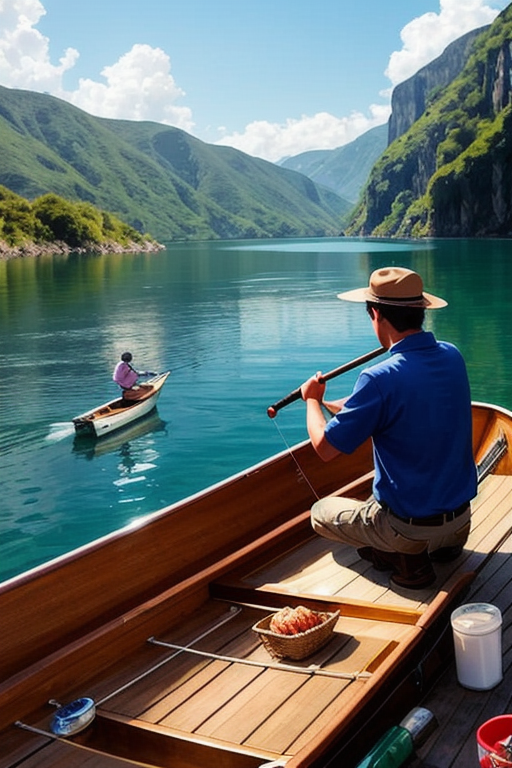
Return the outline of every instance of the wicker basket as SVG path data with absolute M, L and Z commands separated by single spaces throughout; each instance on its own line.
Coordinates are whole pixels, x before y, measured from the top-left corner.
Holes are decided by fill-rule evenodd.
M 252 628 L 259 636 L 267 651 L 275 658 L 287 658 L 295 660 L 301 660 L 311 655 L 325 645 L 331 638 L 336 623 L 340 614 L 338 610 L 334 613 L 327 613 L 328 618 L 322 623 L 303 632 L 291 636 L 270 631 L 269 626 L 274 613 L 258 621 Z

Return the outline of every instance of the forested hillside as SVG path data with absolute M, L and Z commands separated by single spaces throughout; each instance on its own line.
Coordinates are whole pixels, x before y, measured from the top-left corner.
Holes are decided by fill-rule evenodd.
M 140 232 L 149 232 L 158 240 L 337 235 L 341 227 L 341 216 L 352 206 L 331 191 L 317 185 L 305 176 L 249 156 L 234 149 L 206 144 L 178 129 L 156 123 L 108 120 L 93 117 L 65 102 L 48 95 L 0 87 L 0 184 L 30 200 L 50 191 L 72 201 L 85 201 L 110 212 Z
M 113 252 L 132 251 L 155 251 L 161 246 L 147 234 L 142 234 L 127 225 L 109 213 L 96 208 L 90 203 L 82 202 L 72 203 L 52 193 L 45 194 L 31 202 L 0 185 L 0 259 L 20 255 L 37 255 L 43 252 L 68 252 L 72 250 Z

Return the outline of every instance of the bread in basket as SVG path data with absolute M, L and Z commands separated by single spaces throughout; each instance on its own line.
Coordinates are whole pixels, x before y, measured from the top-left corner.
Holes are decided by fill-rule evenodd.
M 332 613 L 311 611 L 303 606 L 293 608 L 287 607 L 262 619 L 253 626 L 253 630 L 257 633 L 268 652 L 275 658 L 287 658 L 295 660 L 301 660 L 311 655 L 325 645 L 331 638 L 336 623 L 339 617 L 339 611 Z

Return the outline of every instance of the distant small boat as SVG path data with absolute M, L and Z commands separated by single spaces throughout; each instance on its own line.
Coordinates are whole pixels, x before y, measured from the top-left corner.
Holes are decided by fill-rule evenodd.
M 72 419 L 77 434 L 102 436 L 115 430 L 122 428 L 147 414 L 155 407 L 162 388 L 171 371 L 168 371 L 157 375 L 145 382 L 147 390 L 138 400 L 128 400 L 121 397 L 95 408 Z

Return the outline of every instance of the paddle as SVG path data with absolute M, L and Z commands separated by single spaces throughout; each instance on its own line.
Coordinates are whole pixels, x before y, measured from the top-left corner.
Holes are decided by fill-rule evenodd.
M 383 346 L 376 349 L 350 361 L 322 375 L 319 381 L 325 382 L 351 370 L 361 365 L 366 363 L 387 351 Z M 279 410 L 291 403 L 301 398 L 301 391 L 299 387 L 277 402 L 267 408 L 267 413 L 270 418 L 274 418 Z

